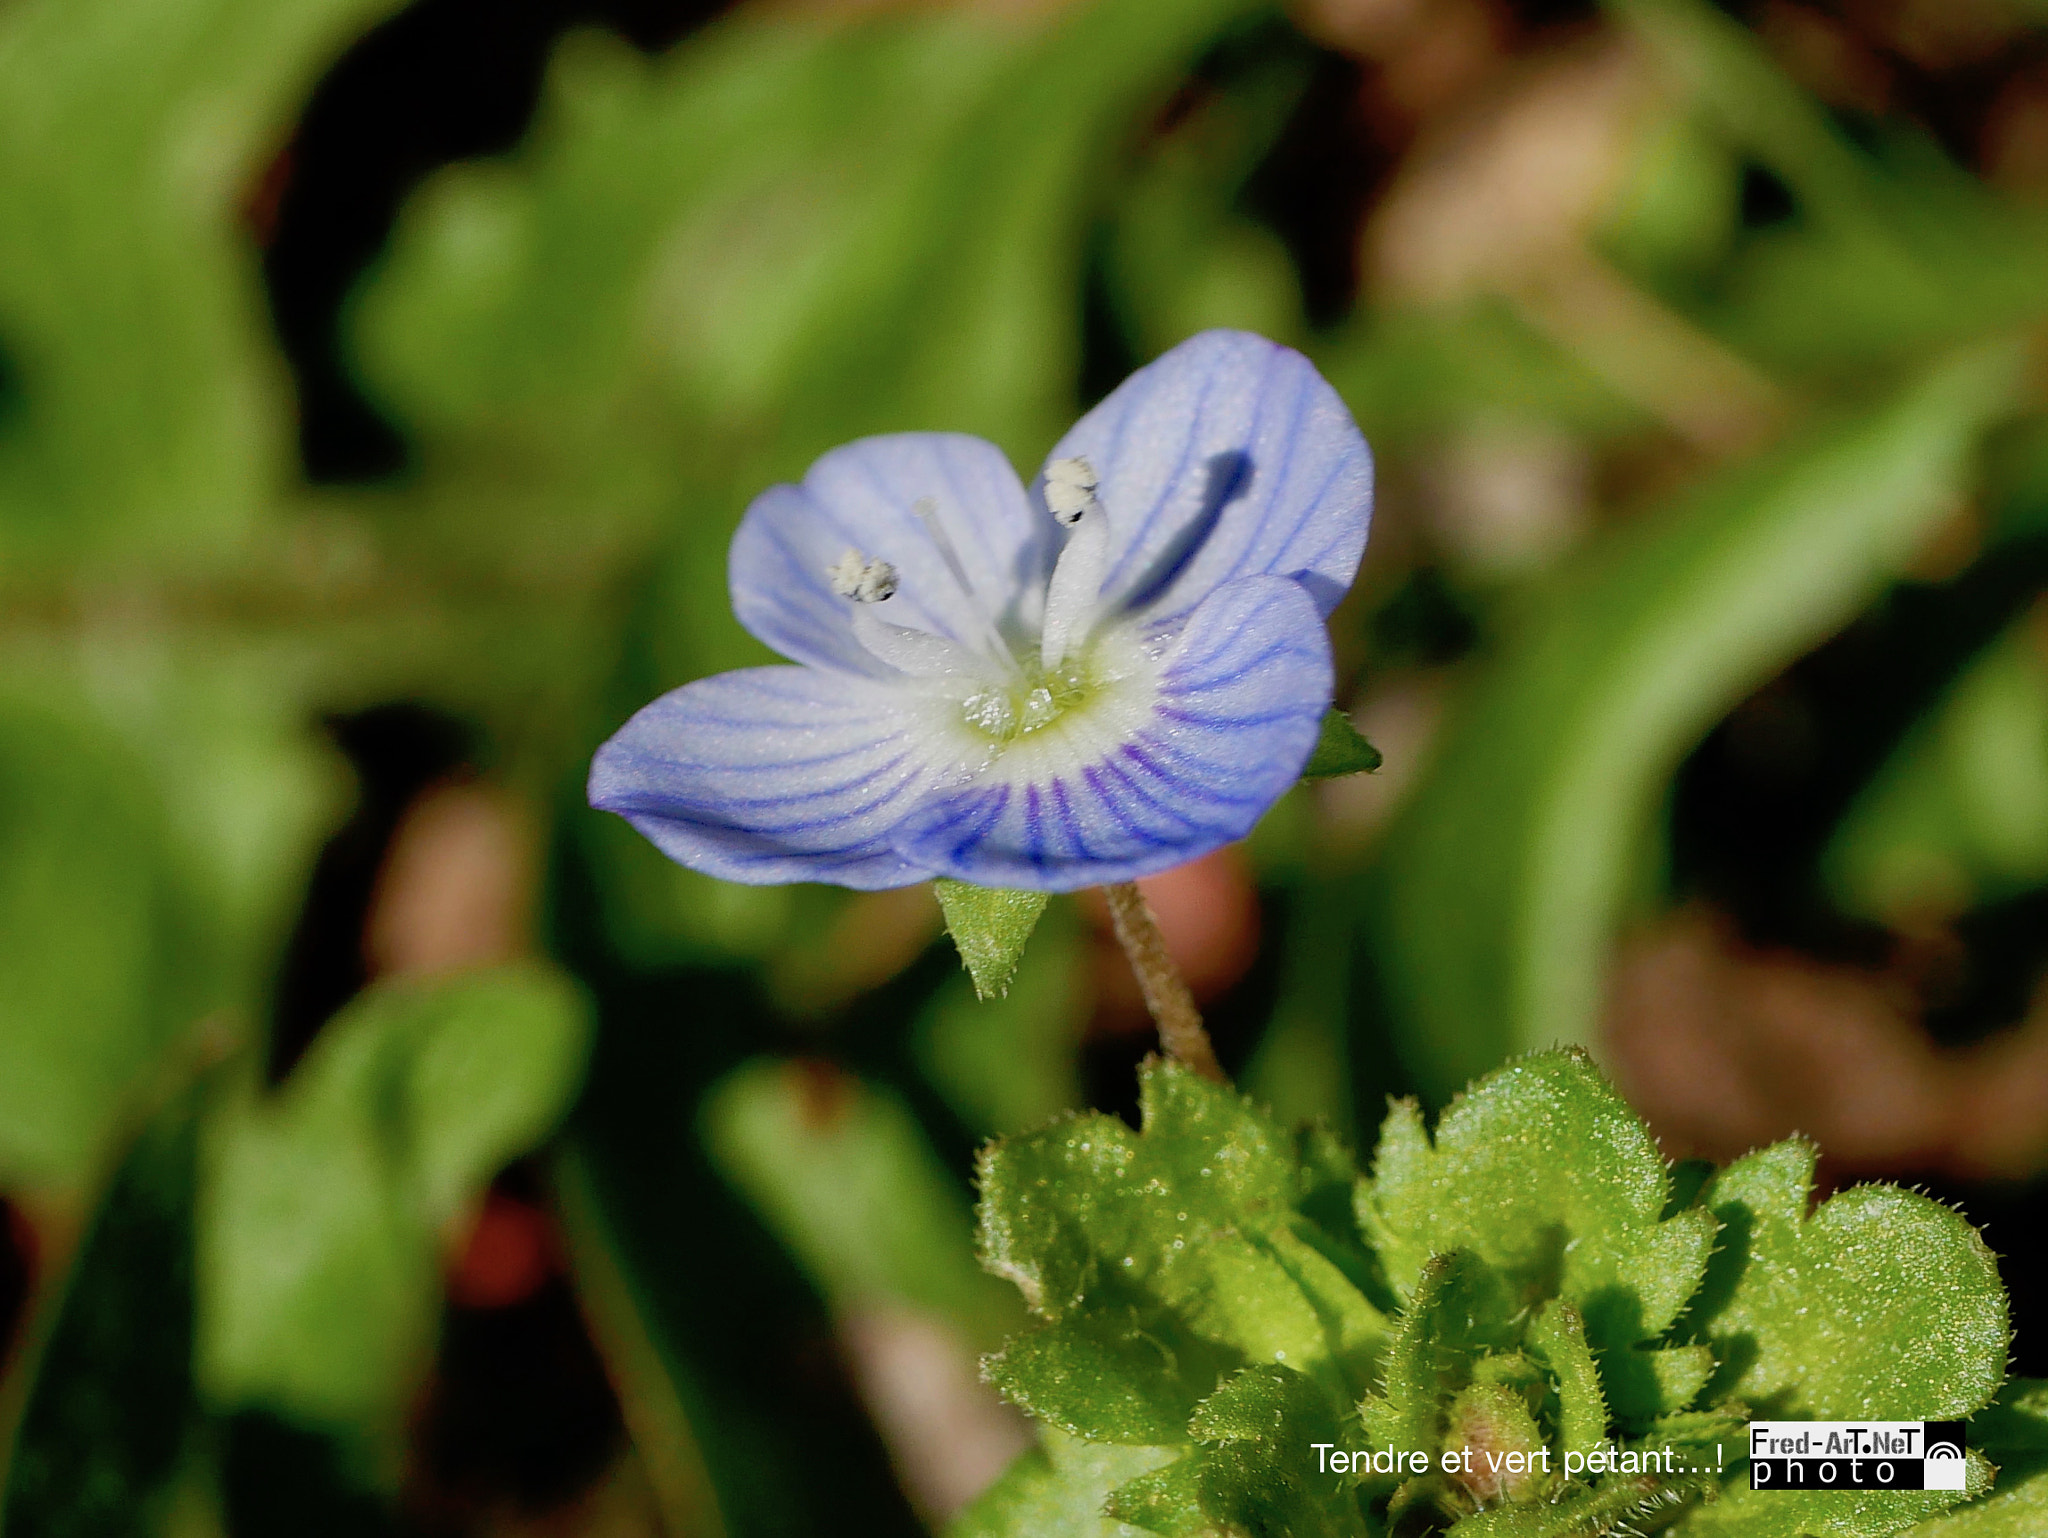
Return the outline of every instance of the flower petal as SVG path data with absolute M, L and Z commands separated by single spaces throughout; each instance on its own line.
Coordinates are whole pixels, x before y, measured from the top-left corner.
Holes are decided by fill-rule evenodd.
M 834 593 L 824 573 L 850 548 L 896 567 L 900 585 L 886 607 L 889 622 L 984 648 L 992 623 L 1036 627 L 1036 605 L 1057 549 L 1056 528 L 1042 510 L 1034 518 L 1016 473 L 999 449 L 983 440 L 960 434 L 910 433 L 862 439 L 828 452 L 815 462 L 800 485 L 774 486 L 752 503 L 730 547 L 729 578 L 735 613 L 753 635 L 794 661 L 883 677 L 889 672 L 851 634 L 849 601 Z M 924 501 L 959 565 L 959 573 L 917 509 Z
M 1104 608 L 1142 609 L 1169 617 L 1189 610 L 1225 581 L 1262 572 L 1291 577 L 1303 583 L 1326 616 L 1352 581 L 1364 545 L 1371 507 L 1372 468 L 1369 450 L 1341 399 L 1303 355 L 1250 333 L 1217 330 L 1201 333 L 1133 374 L 1071 430 L 1047 459 L 1087 458 L 1097 474 L 1113 537 Z
M 588 782 L 592 806 L 618 813 L 678 863 L 733 881 L 760 884 L 813 880 L 866 889 L 902 886 L 930 877 L 892 851 L 888 836 L 930 780 L 931 750 L 921 734 L 917 697 L 887 684 L 798 667 L 765 667 L 718 675 L 667 693 L 637 713 L 596 754 Z
M 1063 763 L 1009 752 L 963 788 L 936 790 L 905 818 L 894 842 L 907 862 L 982 885 L 1063 891 L 1134 878 L 1177 865 L 1248 833 L 1261 815 L 1296 781 L 1313 747 L 1333 690 L 1330 648 L 1317 605 L 1301 584 L 1282 577 L 1254 576 L 1227 583 L 1196 608 L 1162 664 L 1154 699 L 1123 734 L 1066 755 Z

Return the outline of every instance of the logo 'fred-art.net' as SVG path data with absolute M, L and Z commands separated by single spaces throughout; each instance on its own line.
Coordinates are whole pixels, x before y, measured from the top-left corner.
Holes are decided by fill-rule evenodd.
M 1850 1489 L 1959 1490 L 1966 1488 L 1963 1422 L 1863 1422 L 1757 1421 L 1750 1424 L 1750 1485 L 1755 1490 Z

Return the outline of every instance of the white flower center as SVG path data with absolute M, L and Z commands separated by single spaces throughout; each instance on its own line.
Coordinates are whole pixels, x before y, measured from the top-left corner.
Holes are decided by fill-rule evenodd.
M 928 530 L 950 573 L 985 627 L 978 646 L 887 623 L 873 611 L 898 591 L 898 572 L 890 563 L 849 548 L 827 572 L 834 591 L 854 603 L 854 633 L 866 650 L 906 676 L 925 681 L 958 702 L 958 720 L 996 752 L 1080 714 L 1106 694 L 1122 694 L 1149 659 L 1130 637 L 1119 634 L 1116 645 L 1095 634 L 1108 555 L 1107 513 L 1098 497 L 1099 479 L 1089 460 L 1075 458 L 1053 461 L 1044 473 L 1047 512 L 1070 532 L 1048 584 L 1037 656 L 1021 658 L 1002 637 L 976 594 L 929 498 L 913 509 Z

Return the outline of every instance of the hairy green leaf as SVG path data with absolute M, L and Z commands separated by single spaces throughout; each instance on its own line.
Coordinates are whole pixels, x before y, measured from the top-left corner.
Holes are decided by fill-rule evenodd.
M 1304 1451 L 1318 1443 L 1333 1444 L 1340 1432 L 1328 1398 L 1305 1376 L 1277 1363 L 1252 1367 L 1224 1381 L 1197 1411 L 1189 1428 L 1201 1445 L 1177 1463 L 1117 1488 L 1109 1500 L 1107 1511 L 1134 1526 L 1173 1537 L 1213 1533 L 1283 1533 L 1310 1538 L 1333 1538 L 1356 1530 L 1357 1509 L 1344 1483 L 1318 1472 L 1315 1460 Z
M 1967 1491 L 1751 1491 L 1744 1476 L 1726 1489 L 1718 1500 L 1692 1511 L 1676 1531 L 1685 1538 L 1882 1538 L 1911 1529 L 1922 1519 L 1983 1495 L 1991 1487 L 1991 1466 L 1974 1451 L 1968 1456 Z
M 1998 1469 L 1990 1497 L 1943 1516 L 1928 1519 L 1907 1530 L 1908 1538 L 2025 1538 L 2048 1529 L 2048 1383 L 2041 1380 L 2012 1380 L 2004 1388 L 1995 1402 L 1971 1419 L 1967 1433 L 1970 1443 Z
M 1663 1217 L 1671 1190 L 1664 1162 L 1648 1132 L 1582 1052 L 1533 1055 L 1490 1075 L 1460 1096 L 1442 1116 L 1432 1141 L 1412 1103 L 1396 1104 L 1383 1130 L 1371 1177 L 1359 1186 L 1358 1217 L 1397 1293 L 1411 1294 L 1430 1256 L 1467 1248 L 1523 1285 L 1553 1290 L 1580 1309 L 1588 1341 L 1601 1353 L 1611 1395 L 1619 1388 L 1624 1347 L 1662 1333 L 1675 1319 L 1703 1276 L 1716 1224 L 1697 1207 Z
M 1955 1418 L 1985 1405 L 2003 1370 L 2006 1316 L 1995 1273 L 1974 1231 L 1946 1208 L 1886 1186 L 1846 1191 L 1809 1216 L 1811 1150 L 1789 1143 L 1677 1188 L 1645 1128 L 1577 1050 L 1523 1058 L 1469 1088 L 1430 1131 L 1413 1103 L 1391 1105 L 1369 1179 L 1354 1180 L 1356 1231 L 1341 1221 L 1350 1160 L 1324 1137 L 1292 1142 L 1243 1098 L 1166 1063 L 1147 1067 L 1141 1133 L 1105 1116 L 1079 1116 L 991 1146 L 982 1163 L 984 1263 L 1018 1283 L 1044 1323 L 988 1362 L 991 1380 L 1063 1437 L 1181 1453 L 1116 1486 L 1107 1508 L 1121 1522 L 1172 1538 L 1217 1534 L 1456 1534 L 1463 1538 L 1604 1538 L 1629 1532 L 1878 1538 L 1986 1491 L 1990 1467 L 1977 1457 L 1968 1494 L 1816 1491 L 1753 1498 L 1741 1487 L 1751 1412 L 1842 1419 Z M 2018 1477 L 2003 1509 L 2032 1511 L 2031 1478 L 2048 1469 L 2039 1398 L 2016 1390 L 1983 1417 L 1985 1451 L 2008 1447 Z M 1398 1301 L 1392 1332 L 1368 1295 Z
M 1583 1319 L 1576 1307 L 1560 1298 L 1545 1306 L 1530 1330 L 1530 1344 L 1545 1358 L 1555 1379 L 1560 1404 L 1559 1437 L 1560 1451 L 1591 1452 L 1607 1435 L 1608 1413 L 1596 1365 L 1585 1338 Z
M 1450 1395 L 1470 1382 L 1480 1354 L 1513 1345 L 1515 1304 L 1497 1271 L 1471 1252 L 1453 1251 L 1431 1256 L 1410 1291 L 1399 1328 L 1387 1351 L 1380 1388 L 1360 1406 L 1363 1434 L 1370 1445 L 1434 1454 L 1443 1443 Z
M 979 997 L 985 1000 L 1006 996 L 1027 944 L 1049 900 L 1046 893 L 981 887 L 942 878 L 933 882 L 948 932 L 953 938 Z
M 1025 1335 L 990 1365 L 997 1383 L 1052 1422 L 1101 1439 L 1154 1442 L 1230 1367 L 1277 1361 L 1308 1375 L 1339 1403 L 1359 1390 L 1384 1325 L 1352 1274 L 1361 1271 L 1354 1236 L 1326 1228 L 1305 1211 L 1326 1182 L 1321 1145 L 1290 1137 L 1243 1099 L 1173 1063 L 1153 1061 L 1142 1080 L 1143 1132 L 1135 1134 L 1114 1118 L 1082 1115 L 990 1146 L 980 1164 L 983 1263 L 1017 1283 L 1048 1331 Z M 1163 1387 L 1148 1397 L 1116 1377 L 1147 1366 Z M 1096 1384 L 1074 1369 L 1083 1342 L 1106 1371 Z M 1099 1326 L 1071 1326 L 1075 1318 L 1118 1321 L 1106 1339 Z
M 1836 1194 L 1809 1215 L 1816 1150 L 1795 1140 L 1749 1155 L 1716 1176 L 1702 1199 L 1724 1226 L 1724 1239 L 1688 1320 L 1713 1347 L 1722 1364 L 1714 1388 L 1775 1415 L 1827 1419 L 1960 1419 L 1986 1406 L 2002 1381 L 2010 1330 L 1994 1257 L 1963 1217 L 1923 1196 L 1888 1186 L 1859 1186 Z
M 1671 1488 L 1665 1481 L 1643 1476 L 1625 1476 L 1592 1488 L 1578 1488 L 1559 1500 L 1507 1505 L 1466 1516 L 1448 1530 L 1456 1538 L 1599 1538 L 1638 1531 L 1638 1525 L 1665 1514 Z
M 947 1538 L 1131 1538 L 1133 1528 L 1103 1514 L 1111 1490 L 1145 1475 L 1174 1456 L 1168 1449 L 1086 1442 L 1049 1429 L 1041 1434 L 1042 1448 L 1024 1454 L 947 1528 Z
M 1071 1435 L 1126 1445 L 1171 1445 L 1186 1441 L 1190 1416 L 1221 1373 L 1237 1359 L 1231 1354 L 1187 1339 L 1164 1309 L 1103 1304 L 1082 1315 L 1073 1315 L 1019 1336 L 983 1364 L 987 1379 L 1009 1399 L 1037 1419 Z

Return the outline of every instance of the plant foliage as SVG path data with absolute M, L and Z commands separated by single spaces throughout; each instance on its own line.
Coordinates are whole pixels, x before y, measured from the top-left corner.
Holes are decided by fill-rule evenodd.
M 1993 1496 L 1993 1466 L 1973 1452 L 1968 1492 L 1750 1492 L 1746 1487 L 1747 1418 L 1954 1420 L 1987 1410 L 2003 1382 L 2009 1326 L 1993 1257 L 1963 1218 L 1927 1198 L 1890 1186 L 1854 1187 L 1813 1206 L 1813 1149 L 1795 1140 L 1751 1154 L 1705 1182 L 1676 1180 L 1646 1130 L 1581 1052 L 1555 1051 L 1520 1059 L 1469 1087 L 1430 1129 L 1413 1101 L 1392 1104 L 1366 1176 L 1318 1130 L 1290 1133 L 1236 1092 L 1157 1059 L 1144 1070 L 1141 1131 L 1093 1114 L 992 1144 L 981 1160 L 983 1263 L 1017 1284 L 1040 1323 L 987 1360 L 989 1379 L 1049 1429 L 1045 1450 L 1023 1461 L 962 1523 L 971 1535 L 1051 1534 L 1085 1507 L 1098 1521 L 1169 1536 L 1455 1534 L 1462 1538 L 1591 1538 L 1626 1532 L 1881 1538 L 1962 1506 L 1985 1524 L 1954 1531 L 2021 1535 L 2038 1503 L 2038 1389 L 2009 1388 L 1979 1438 L 2014 1455 Z

